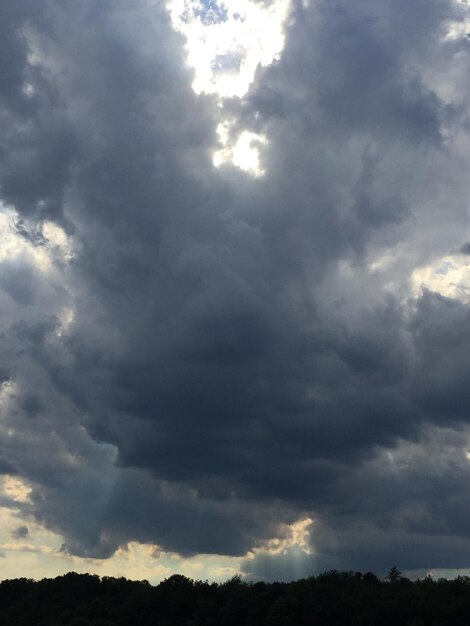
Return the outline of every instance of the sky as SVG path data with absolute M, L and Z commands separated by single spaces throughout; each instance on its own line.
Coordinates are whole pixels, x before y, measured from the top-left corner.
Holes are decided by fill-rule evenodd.
M 2 0 L 0 7 L 0 561 L 2 578 L 55 576 L 71 570 L 159 581 L 177 572 L 196 579 L 224 580 L 238 574 L 249 580 L 290 580 L 332 569 L 373 571 L 383 576 L 393 564 L 412 576 L 468 574 L 470 563 L 470 4 L 464 0 L 123 0 Z

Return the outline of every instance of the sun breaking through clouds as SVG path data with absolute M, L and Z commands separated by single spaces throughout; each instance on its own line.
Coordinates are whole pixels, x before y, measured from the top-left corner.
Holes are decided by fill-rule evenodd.
M 220 147 L 214 154 L 213 162 L 216 167 L 229 163 L 254 176 L 260 176 L 265 173 L 260 164 L 259 145 L 267 142 L 266 136 L 255 132 L 238 128 L 239 120 L 227 111 L 226 100 L 234 97 L 240 99 L 247 95 L 259 69 L 269 66 L 280 58 L 285 39 L 284 28 L 291 0 L 274 0 L 264 3 L 253 0 L 229 0 L 225 2 L 212 0 L 171 0 L 168 4 L 173 27 L 185 36 L 187 61 L 194 71 L 193 89 L 197 93 L 215 94 L 221 111 L 221 122 L 216 126 Z M 239 133 L 234 138 L 233 130 Z
M 289 6 L 289 0 L 274 0 L 265 3 L 253 0 L 170 0 L 168 6 L 174 28 L 185 36 L 187 60 L 195 73 L 192 86 L 196 93 L 212 93 L 220 98 L 243 97 L 255 80 L 255 75 L 259 67 L 266 67 L 278 60 L 284 46 L 284 25 Z

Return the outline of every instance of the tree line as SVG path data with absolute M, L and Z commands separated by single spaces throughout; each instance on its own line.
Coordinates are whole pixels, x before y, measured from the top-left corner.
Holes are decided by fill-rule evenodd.
M 319 575 L 288 583 L 245 582 L 237 576 L 223 583 L 195 581 L 181 575 L 173 575 L 154 587 L 147 582 L 85 574 L 70 573 L 56 578 L 37 581 L 25 578 L 0 582 L 0 626 L 393 626 L 468 626 L 470 622 L 470 576 L 460 576 L 452 580 L 426 578 L 414 581 L 404 577 L 395 566 L 384 581 L 372 573 L 330 571 Z

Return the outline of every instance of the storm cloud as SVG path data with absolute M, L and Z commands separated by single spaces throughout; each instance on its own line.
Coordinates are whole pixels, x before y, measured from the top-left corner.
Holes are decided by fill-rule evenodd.
M 265 175 L 255 178 L 231 165 L 213 166 L 221 113 L 215 95 L 195 95 L 182 37 L 174 31 L 162 2 L 110 0 L 3 0 L 0 6 L 0 198 L 4 212 L 0 261 L 1 371 L 0 470 L 29 484 L 31 497 L 22 502 L 4 502 L 64 537 L 64 552 L 103 559 L 133 540 L 181 554 L 251 555 L 243 567 L 252 577 L 288 577 L 334 567 L 383 570 L 396 562 L 408 570 L 470 566 L 470 529 L 468 525 L 470 314 L 465 268 L 468 249 L 470 42 L 465 33 L 468 5 L 450 0 L 351 0 L 292 2 L 281 59 L 258 71 L 247 96 L 227 103 L 239 129 L 263 134 L 268 140 L 259 147 Z M 308 547 L 294 567 L 287 556 L 263 548 L 287 526 L 305 517 L 313 518 Z M 27 526 L 19 526 L 17 537 L 26 537 Z

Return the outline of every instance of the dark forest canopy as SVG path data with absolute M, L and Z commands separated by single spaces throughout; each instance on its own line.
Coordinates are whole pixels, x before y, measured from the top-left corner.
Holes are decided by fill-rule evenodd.
M 221 584 L 191 580 L 181 575 L 174 575 L 154 587 L 146 581 L 137 582 L 124 579 L 72 573 L 53 579 L 45 579 L 38 582 L 24 578 L 0 582 L 0 626 L 89 626 L 173 626 L 300 626 L 304 625 L 327 626 L 397 626 L 467 626 L 470 622 L 470 576 L 461 576 L 453 580 L 425 578 L 415 582 L 403 577 L 397 568 L 392 568 L 384 581 L 372 573 L 330 571 L 320 575 L 288 583 L 249 583 L 235 577 Z

